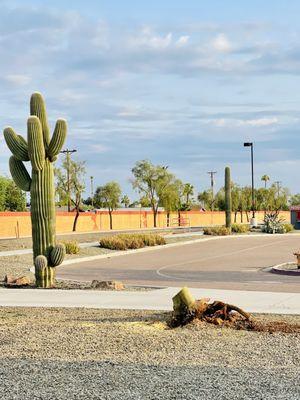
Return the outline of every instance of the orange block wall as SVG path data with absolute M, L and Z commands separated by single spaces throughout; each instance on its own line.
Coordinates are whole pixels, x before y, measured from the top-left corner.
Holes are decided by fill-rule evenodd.
M 0 212 L 0 238 L 11 237 L 18 237 L 31 236 L 31 221 L 29 212 Z M 128 211 L 117 211 L 113 212 L 113 230 L 141 229 L 153 228 L 153 214 L 149 211 Z M 181 219 L 185 224 L 193 227 L 200 226 L 221 225 L 225 225 L 225 213 L 220 211 L 189 211 L 180 213 Z M 98 211 L 97 213 L 89 212 L 80 214 L 77 226 L 77 232 L 105 231 L 109 229 L 109 215 L 107 211 Z M 72 232 L 73 223 L 75 214 L 64 212 L 57 212 L 56 222 L 57 233 L 67 233 Z M 170 213 L 169 216 L 164 212 L 159 212 L 157 218 L 157 227 L 162 228 L 169 226 L 174 227 L 178 226 L 178 213 Z M 280 215 L 289 224 L 291 220 L 291 215 L 289 211 L 281 211 Z M 256 212 L 256 217 L 258 222 L 262 222 L 264 217 L 264 211 Z M 237 214 L 237 223 L 241 223 L 241 215 Z M 247 223 L 247 216 L 243 213 L 243 223 Z M 232 222 L 234 222 L 234 215 L 232 215 Z

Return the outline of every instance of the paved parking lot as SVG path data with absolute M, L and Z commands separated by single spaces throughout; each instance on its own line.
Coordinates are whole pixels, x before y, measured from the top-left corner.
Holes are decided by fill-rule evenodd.
M 186 285 L 197 288 L 204 288 L 290 292 L 300 293 L 300 281 L 298 277 L 290 276 L 280 276 L 264 271 L 264 269 L 278 263 L 294 260 L 293 252 L 300 248 L 300 235 L 267 235 L 262 236 L 226 237 L 176 247 L 155 249 L 144 253 L 129 254 L 122 256 L 85 262 L 59 267 L 57 271 L 58 278 L 86 281 L 90 281 L 94 279 L 105 280 L 120 280 L 127 284 L 135 285 L 176 286 Z

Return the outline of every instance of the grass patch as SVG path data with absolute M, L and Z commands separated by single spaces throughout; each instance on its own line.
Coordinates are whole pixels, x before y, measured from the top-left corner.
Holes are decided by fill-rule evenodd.
M 107 248 L 113 250 L 120 250 L 137 249 L 142 248 L 148 246 L 154 246 L 167 244 L 165 240 L 162 236 L 155 234 L 118 234 L 120 235 L 109 236 L 101 238 L 99 242 L 100 247 Z

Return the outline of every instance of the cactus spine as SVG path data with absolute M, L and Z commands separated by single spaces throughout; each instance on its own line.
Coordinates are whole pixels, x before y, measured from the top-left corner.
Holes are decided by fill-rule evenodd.
M 226 226 L 227 228 L 231 228 L 231 213 L 232 209 L 231 192 L 231 184 L 230 169 L 231 168 L 227 167 L 225 169 L 225 204 L 226 222 Z
M 55 228 L 55 196 L 53 163 L 56 159 L 66 139 L 67 129 L 66 121 L 61 119 L 57 121 L 52 138 L 50 140 L 50 135 L 45 104 L 43 99 L 40 93 L 35 93 L 31 96 L 30 105 L 30 116 L 27 122 L 27 141 L 21 136 L 17 135 L 11 127 L 4 128 L 4 135 L 7 145 L 13 154 L 10 159 L 9 164 L 11 174 L 16 184 L 24 191 L 30 191 L 31 201 L 31 214 L 34 267 L 35 265 L 36 286 L 46 288 L 53 287 L 55 282 L 55 267 L 61 264 L 64 258 L 66 248 L 62 245 L 56 245 Z M 22 161 L 31 161 L 32 173 L 31 177 Z

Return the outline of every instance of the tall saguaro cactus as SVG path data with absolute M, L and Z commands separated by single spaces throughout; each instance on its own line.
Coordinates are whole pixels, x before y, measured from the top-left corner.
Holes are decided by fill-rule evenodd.
M 225 169 L 225 204 L 226 222 L 226 226 L 227 228 L 231 228 L 231 213 L 232 209 L 231 190 L 231 184 L 230 169 L 231 168 L 227 167 Z
M 55 282 L 55 267 L 61 264 L 65 255 L 65 249 L 64 245 L 56 244 L 55 229 L 55 196 L 53 163 L 56 159 L 65 141 L 67 132 L 67 125 L 65 120 L 61 119 L 57 120 L 52 138 L 50 138 L 50 133 L 47 118 L 45 103 L 40 93 L 35 93 L 31 95 L 30 106 L 30 116 L 27 122 L 27 141 L 21 136 L 16 134 L 12 128 L 8 127 L 4 129 L 4 135 L 7 145 L 13 154 L 10 158 L 9 163 L 11 174 L 15 182 L 22 190 L 30 192 L 31 200 L 31 214 L 33 249 L 33 257 L 35 269 L 36 286 L 46 288 L 53 287 Z M 30 161 L 32 168 L 32 175 L 30 176 L 23 162 Z

